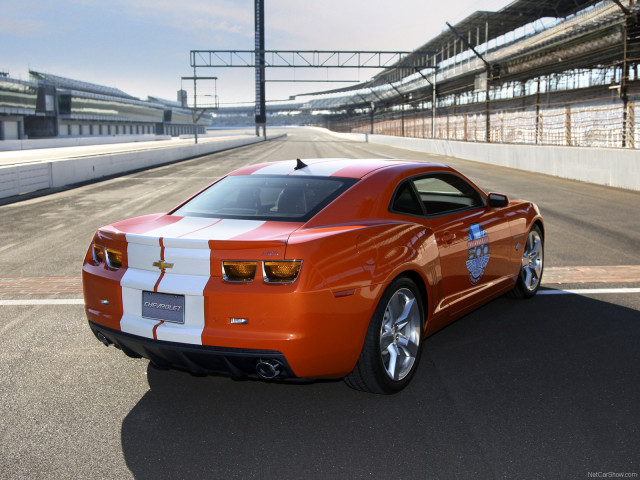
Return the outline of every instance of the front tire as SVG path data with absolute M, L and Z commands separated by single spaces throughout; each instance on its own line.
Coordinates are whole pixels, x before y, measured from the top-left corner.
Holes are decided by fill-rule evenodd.
M 510 295 L 515 298 L 529 298 L 535 295 L 540 286 L 544 267 L 544 243 L 541 231 L 539 225 L 533 225 L 528 234 L 521 261 L 521 266 L 517 282 Z
M 421 355 L 424 324 L 424 311 L 420 293 L 414 282 L 406 277 L 397 277 L 384 292 L 371 320 L 360 357 L 353 371 L 344 379 L 346 384 L 352 388 L 373 393 L 384 394 L 395 393 L 406 387 L 414 376 Z

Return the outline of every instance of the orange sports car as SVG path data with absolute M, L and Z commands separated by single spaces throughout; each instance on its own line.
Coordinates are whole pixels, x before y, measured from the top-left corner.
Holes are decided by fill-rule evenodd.
M 456 170 L 440 164 L 395 160 L 314 159 L 277 162 L 244 167 L 225 176 L 168 212 L 127 219 L 97 229 L 82 266 L 85 308 L 91 330 L 106 345 L 113 345 L 132 357 L 144 357 L 160 368 L 180 368 L 195 373 L 226 373 L 233 376 L 271 379 L 316 378 L 342 378 L 353 388 L 376 393 L 393 393 L 405 387 L 416 373 L 424 338 L 467 312 L 505 293 L 528 298 L 538 291 L 543 271 L 544 225 L 538 208 L 532 202 L 508 199 L 506 195 L 485 192 Z

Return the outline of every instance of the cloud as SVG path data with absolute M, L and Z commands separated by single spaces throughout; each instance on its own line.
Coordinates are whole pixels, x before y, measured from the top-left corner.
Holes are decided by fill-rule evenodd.
M 0 42 L 7 47 L 3 50 L 2 69 L 11 68 L 12 74 L 19 70 L 16 65 L 28 66 L 61 75 L 118 87 L 137 96 L 153 95 L 174 98 L 181 76 L 193 74 L 189 64 L 189 50 L 216 49 L 252 50 L 254 46 L 254 2 L 250 0 L 189 0 L 185 2 L 164 0 L 0 0 Z M 446 20 L 455 22 L 460 11 L 467 15 L 490 2 L 505 2 L 509 0 L 461 0 L 438 5 L 422 0 L 325 0 L 318 2 L 286 0 L 265 0 L 266 48 L 285 50 L 414 50 L 444 29 Z M 218 69 L 199 73 L 219 76 L 219 91 L 223 102 L 253 99 L 254 94 L 252 69 Z M 270 69 L 266 78 L 277 80 L 295 78 L 299 80 L 347 78 L 366 81 L 375 71 L 362 69 L 357 71 L 280 70 Z M 268 98 L 286 98 L 289 94 L 335 87 L 341 85 L 300 83 L 296 84 L 273 82 L 268 85 Z
M 0 31 L 4 35 L 8 35 L 16 37 L 23 37 L 44 36 L 46 24 L 40 20 L 25 18 L 13 18 L 3 15 L 0 19 Z
M 0 3 L 0 35 L 18 37 L 22 38 L 26 37 L 41 36 L 46 34 L 47 22 L 39 17 L 52 9 L 48 6 L 43 6 L 35 2 L 24 1 L 24 2 L 15 1 Z
M 207 0 L 194 0 L 178 3 L 172 0 L 113 0 L 103 4 L 104 7 L 118 12 L 133 21 L 144 23 L 150 23 L 172 29 L 182 30 L 192 35 L 196 32 L 201 35 L 205 33 L 210 35 L 216 32 L 224 32 L 249 38 L 253 35 L 253 3 L 248 1 L 242 2 L 236 2 L 228 0 L 218 0 L 214 2 Z

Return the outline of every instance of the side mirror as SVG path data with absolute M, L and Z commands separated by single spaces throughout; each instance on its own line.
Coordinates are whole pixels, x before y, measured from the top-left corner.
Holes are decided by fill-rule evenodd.
M 508 205 L 509 203 L 508 197 L 506 195 L 497 193 L 489 193 L 488 200 L 489 206 L 492 207 L 503 207 Z

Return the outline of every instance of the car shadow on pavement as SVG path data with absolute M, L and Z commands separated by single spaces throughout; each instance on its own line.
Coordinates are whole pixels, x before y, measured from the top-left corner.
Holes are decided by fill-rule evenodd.
M 586 478 L 590 472 L 638 472 L 637 447 L 640 437 L 640 316 L 638 310 L 579 295 L 546 295 L 523 301 L 499 298 L 427 339 L 417 375 L 407 389 L 391 397 L 352 391 L 340 380 L 300 384 L 234 380 L 218 376 L 195 377 L 180 371 L 163 371 L 148 367 L 149 390 L 122 422 L 122 446 L 127 465 L 136 478 L 421 478 Z

